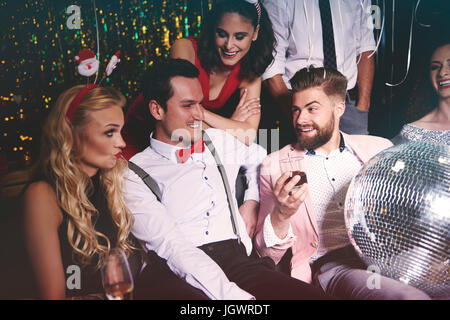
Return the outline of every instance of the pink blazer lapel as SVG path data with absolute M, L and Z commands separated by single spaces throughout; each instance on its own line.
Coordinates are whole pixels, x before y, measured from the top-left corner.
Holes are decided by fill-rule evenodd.
M 296 214 L 293 217 L 294 220 L 297 219 L 299 224 L 304 223 L 304 221 L 301 221 L 301 212 L 303 208 L 305 209 L 312 226 L 313 226 L 316 236 L 318 237 L 319 233 L 318 232 L 318 228 L 316 218 L 314 212 L 310 195 L 308 190 L 308 193 L 304 202 L 300 207 Z M 304 159 L 305 154 L 305 150 L 299 150 L 299 149 L 292 146 L 287 149 L 288 152 L 284 155 L 284 158 L 291 157 L 303 157 Z M 280 155 L 280 158 L 283 157 L 283 155 Z M 304 167 L 303 163 L 302 165 L 302 169 Z M 302 162 L 304 161 L 303 159 Z
M 346 144 L 350 146 L 353 150 L 361 162 L 365 163 L 370 159 L 373 154 L 369 145 L 366 139 L 358 139 L 358 136 L 345 134 L 346 133 L 342 133 L 343 136 Z

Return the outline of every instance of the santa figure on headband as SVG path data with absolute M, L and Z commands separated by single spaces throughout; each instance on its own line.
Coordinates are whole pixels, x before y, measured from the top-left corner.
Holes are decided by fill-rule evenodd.
M 93 75 L 98 71 L 99 67 L 99 62 L 96 57 L 96 56 L 92 50 L 88 49 L 82 49 L 75 58 L 79 65 L 78 66 L 78 72 L 82 75 L 88 77 L 92 76 Z

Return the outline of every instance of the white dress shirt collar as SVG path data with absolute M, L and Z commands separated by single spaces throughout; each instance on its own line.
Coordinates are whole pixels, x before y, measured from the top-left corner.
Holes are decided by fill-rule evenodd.
M 150 135 L 150 148 L 163 157 L 175 163 L 178 163 L 178 159 L 176 154 L 176 150 L 177 151 L 183 148 L 169 144 L 163 142 L 154 138 L 154 133 L 153 131 Z

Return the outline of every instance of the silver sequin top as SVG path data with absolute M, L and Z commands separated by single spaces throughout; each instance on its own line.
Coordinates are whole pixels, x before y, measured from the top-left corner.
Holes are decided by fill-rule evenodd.
M 439 144 L 450 145 L 450 130 L 430 130 L 421 128 L 412 124 L 407 124 L 403 126 L 403 127 L 400 133 L 394 138 L 392 139 L 392 143 L 397 144 L 409 141 L 421 141 L 435 144 Z

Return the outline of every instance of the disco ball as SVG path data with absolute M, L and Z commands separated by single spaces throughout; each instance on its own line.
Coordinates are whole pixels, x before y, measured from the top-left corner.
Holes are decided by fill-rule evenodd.
M 347 232 L 351 242 L 360 256 L 368 266 L 377 266 L 383 275 L 398 280 L 422 290 L 434 298 L 450 298 L 450 242 L 449 238 L 450 220 L 450 146 L 442 145 L 433 145 L 422 142 L 409 142 L 384 150 L 367 162 L 351 183 L 348 190 L 345 207 L 345 217 Z

